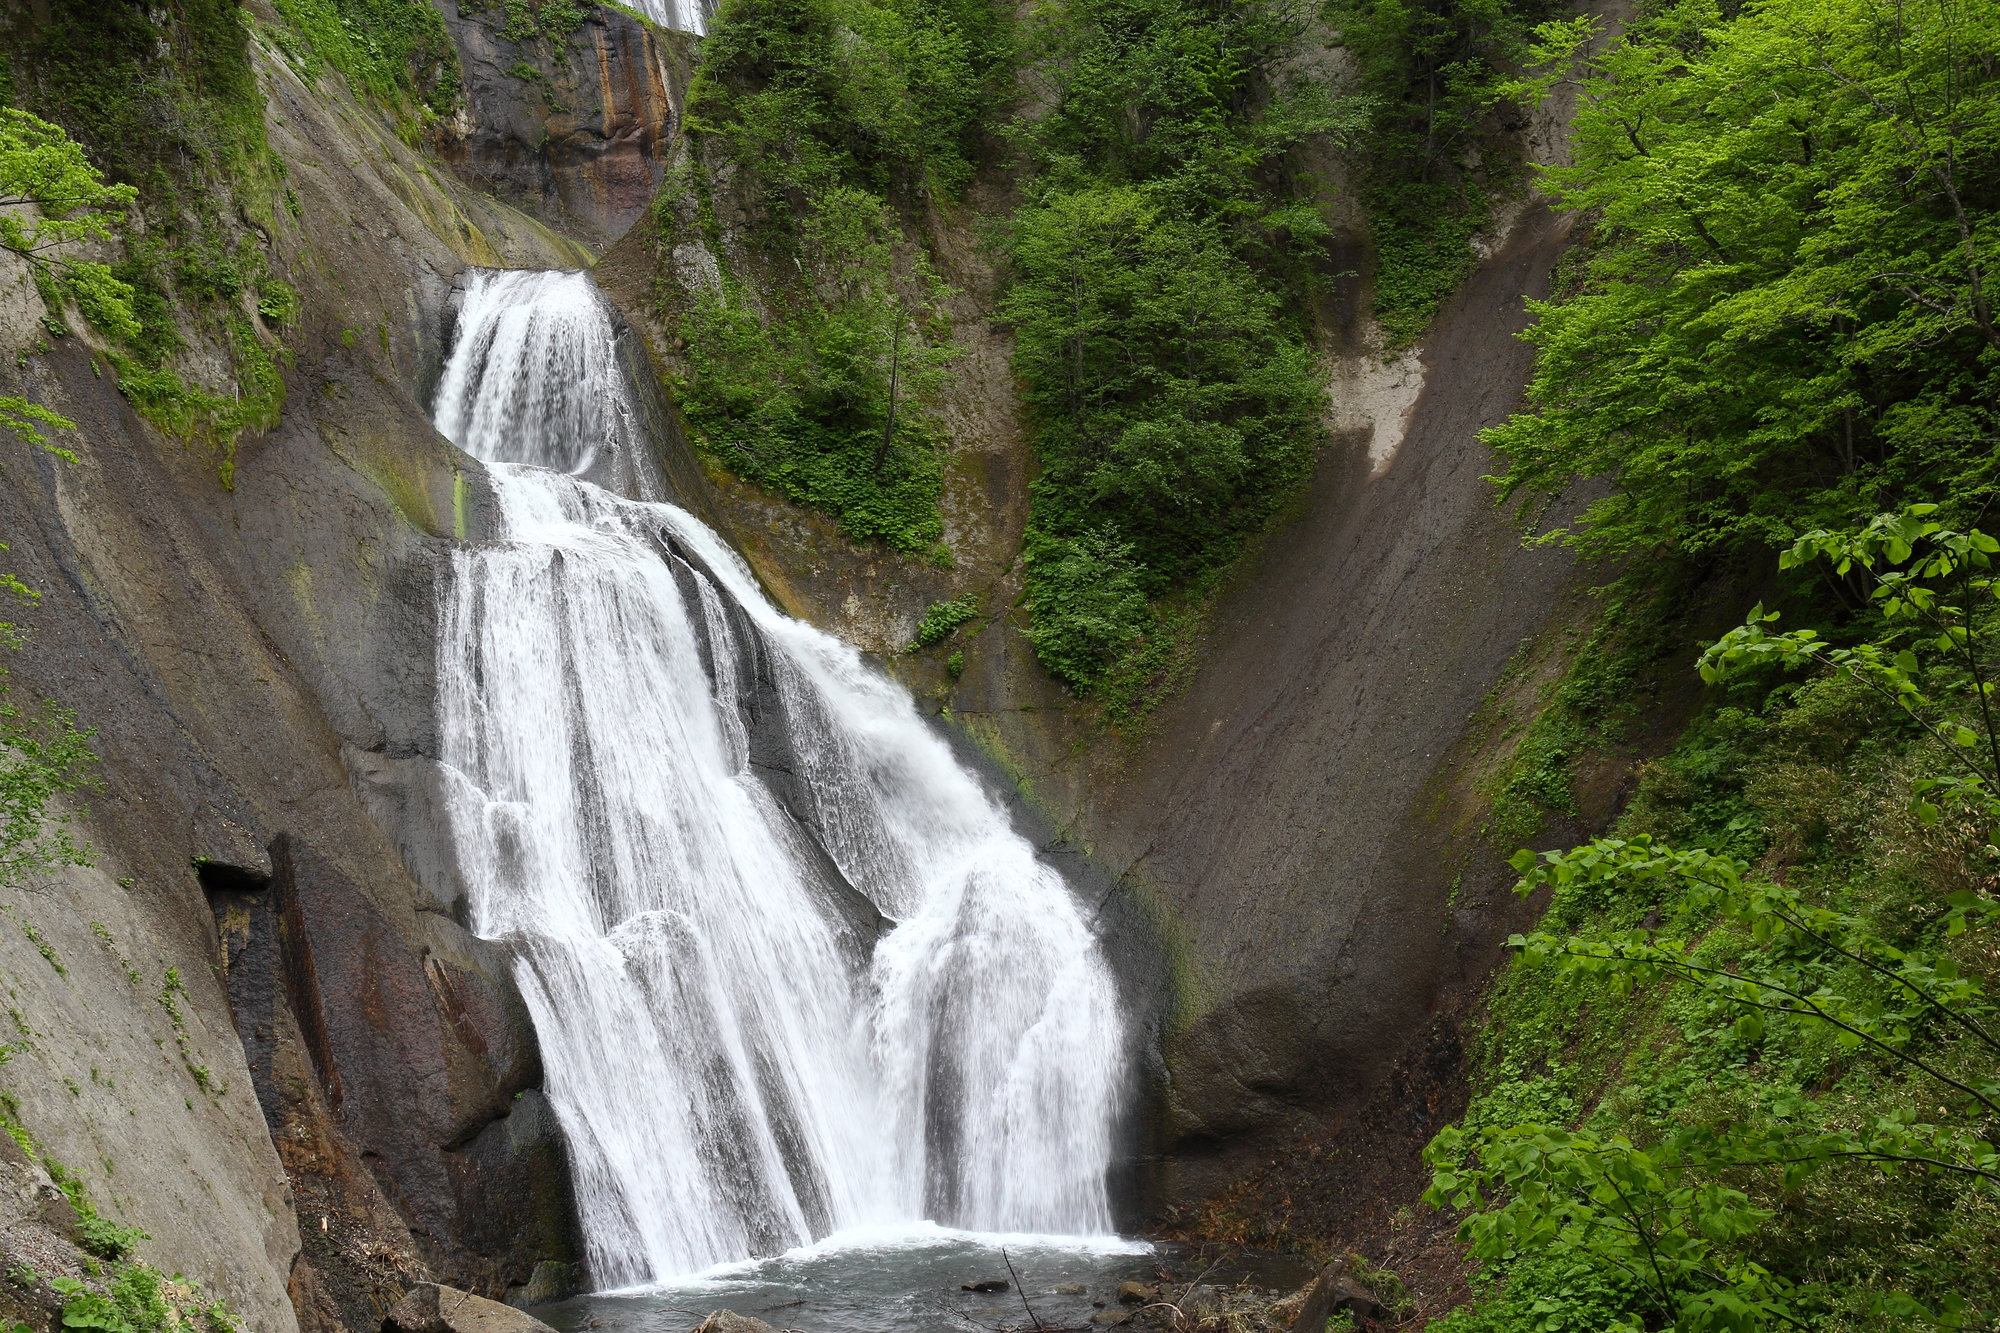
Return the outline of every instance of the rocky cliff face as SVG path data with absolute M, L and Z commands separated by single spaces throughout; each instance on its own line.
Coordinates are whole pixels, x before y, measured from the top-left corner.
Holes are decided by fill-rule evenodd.
M 474 183 L 507 185 L 570 235 L 465 185 L 406 145 L 329 70 L 309 84 L 274 48 L 253 48 L 270 144 L 296 200 L 275 230 L 259 231 L 267 265 L 301 294 L 304 320 L 288 332 L 287 408 L 275 429 L 240 440 L 228 490 L 207 447 L 173 438 L 134 415 L 88 333 L 47 342 L 40 299 L 18 264 L 4 275 L 7 346 L 23 349 L 9 387 L 76 420 L 73 464 L 0 436 L 7 566 L 40 596 L 19 614 L 32 643 L 12 664 L 16 691 L 56 698 L 97 730 L 100 786 L 74 812 L 98 860 L 10 894 L 0 950 L 21 1033 L 7 1076 L 10 1107 L 45 1152 L 86 1177 L 105 1216 L 149 1231 L 140 1258 L 201 1280 L 259 1328 L 372 1328 L 411 1281 L 433 1278 L 494 1297 L 556 1296 L 579 1272 L 567 1171 L 532 1032 L 500 950 L 478 939 L 413 873 L 426 865 L 422 771 L 436 748 L 431 719 L 435 570 L 444 546 L 482 521 L 479 473 L 429 426 L 424 398 L 442 363 L 441 329 L 452 280 L 466 265 L 572 267 L 651 194 L 650 136 L 666 123 L 669 67 L 652 34 L 624 15 L 594 12 L 573 35 L 569 83 L 532 84 L 594 108 L 557 135 L 532 133 L 512 103 L 476 100 L 454 143 Z M 65 1221 L 34 1215 L 0 1236 L 15 1259 L 66 1252 Z
M 404 1286 L 429 1277 L 490 1296 L 556 1295 L 579 1259 L 559 1134 L 541 1093 L 538 1052 L 500 951 L 466 931 L 435 834 L 432 640 L 438 560 L 483 520 L 480 474 L 427 423 L 452 279 L 468 265 L 576 266 L 608 248 L 598 276 L 637 330 L 628 359 L 649 378 L 674 352 L 653 297 L 662 257 L 642 221 L 678 128 L 691 44 L 603 8 L 567 32 L 444 1 L 467 84 L 465 109 L 415 152 L 326 72 L 312 86 L 272 50 L 256 52 L 270 138 L 301 206 L 266 242 L 272 264 L 305 298 L 281 424 L 241 442 L 229 491 L 208 457 L 135 417 L 95 347 L 76 337 L 22 357 L 11 387 L 79 421 L 73 466 L 0 435 L 9 567 L 40 594 L 16 680 L 98 726 L 104 784 L 77 811 L 100 864 L 50 878 L 6 904 L 47 943 L 0 922 L 0 964 L 20 1007 L 7 1088 L 49 1155 L 90 1173 L 107 1212 L 153 1233 L 141 1255 L 209 1282 L 261 1327 L 373 1328 Z M 1308 494 L 1220 597 L 1199 669 L 1140 737 L 1111 736 L 1037 666 L 1014 613 L 965 640 L 962 678 L 902 652 L 926 603 L 968 591 L 1011 606 L 1031 468 L 1002 330 L 987 321 L 996 280 L 968 225 L 927 219 L 965 353 L 944 503 L 952 572 L 847 544 L 828 522 L 700 467 L 662 398 L 655 433 L 681 498 L 734 538 L 784 605 L 879 654 L 1023 794 L 1024 814 L 1072 852 L 1119 936 L 1144 1046 L 1127 1193 L 1133 1222 L 1229 1180 L 1247 1158 L 1351 1120 L 1447 994 L 1490 962 L 1501 869 L 1476 841 L 1467 720 L 1523 639 L 1548 625 L 1572 583 L 1559 559 L 1527 553 L 1489 501 L 1475 432 L 1512 408 L 1527 365 L 1520 297 L 1541 291 L 1564 233 L 1546 213 L 1519 219 L 1417 353 L 1386 363 L 1371 350 L 1355 283 L 1325 313 L 1335 429 Z M 43 311 L 31 285 L 4 274 L 8 345 L 34 348 Z M 27 1175 L 21 1221 L 0 1226 L 0 1245 L 51 1227 Z M 1347 238 L 1347 268 L 1366 270 L 1366 236 L 1332 203 Z M 966 213 L 1005 209 L 1008 182 L 985 179 Z
M 439 0 L 465 76 L 466 104 L 437 136 L 437 153 L 460 179 L 601 252 L 617 241 L 649 206 L 663 174 L 666 148 L 679 123 L 695 38 L 646 25 L 620 10 L 591 6 L 570 32 L 518 5 L 506 8 Z

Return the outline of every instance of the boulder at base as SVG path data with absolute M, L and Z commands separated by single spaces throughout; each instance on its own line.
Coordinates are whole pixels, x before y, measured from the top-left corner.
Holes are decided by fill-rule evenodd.
M 555 1333 L 548 1325 L 513 1307 L 446 1286 L 428 1283 L 412 1286 L 384 1317 L 381 1333 Z
M 1346 1311 L 1361 1319 L 1378 1320 L 1388 1313 L 1369 1290 L 1351 1276 L 1344 1261 L 1335 1260 L 1324 1268 L 1307 1294 L 1298 1318 L 1292 1327 L 1292 1333 L 1321 1333 L 1328 1319 L 1338 1312 Z
M 712 1313 L 694 1333 L 778 1333 L 772 1326 L 760 1320 L 725 1310 Z

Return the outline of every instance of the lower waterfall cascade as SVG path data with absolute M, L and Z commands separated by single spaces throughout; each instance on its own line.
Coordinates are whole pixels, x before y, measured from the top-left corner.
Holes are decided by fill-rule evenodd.
M 566 1136 L 590 1276 L 598 1288 L 631 1287 L 812 1243 L 838 1231 L 926 1220 L 969 1231 L 1098 1236 L 1112 1229 L 1106 1182 L 1125 1057 L 1116 989 L 1084 906 L 922 718 L 908 693 L 848 645 L 775 609 L 729 545 L 680 507 L 616 494 L 578 476 L 608 450 L 645 449 L 615 356 L 612 316 L 586 272 L 470 272 L 436 408 L 439 430 L 486 465 L 497 501 L 497 533 L 453 550 L 441 602 L 436 676 L 450 837 L 476 934 L 507 943 L 541 1043 L 547 1091 Z

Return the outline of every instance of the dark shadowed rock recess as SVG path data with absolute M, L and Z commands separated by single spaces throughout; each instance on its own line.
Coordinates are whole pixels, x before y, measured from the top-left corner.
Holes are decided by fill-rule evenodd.
M 465 75 L 466 105 L 438 131 L 438 153 L 460 179 L 602 252 L 644 214 L 662 177 L 667 143 L 679 125 L 695 38 L 643 23 L 628 13 L 602 6 L 583 7 L 581 24 L 569 35 L 540 23 L 533 35 L 514 40 L 502 34 L 513 27 L 509 7 L 442 0 L 440 5 Z

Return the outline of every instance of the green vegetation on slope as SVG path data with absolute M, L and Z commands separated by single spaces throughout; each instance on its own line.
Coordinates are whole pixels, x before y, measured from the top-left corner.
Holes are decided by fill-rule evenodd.
M 948 381 L 952 353 L 941 285 L 903 219 L 963 189 L 971 175 L 983 114 L 1007 79 L 1009 39 L 1000 9 L 985 0 L 729 0 L 711 22 L 689 101 L 690 161 L 656 208 L 664 239 L 677 253 L 700 248 L 713 262 L 693 265 L 667 300 L 689 354 L 673 389 L 698 442 L 734 471 L 836 516 L 850 535 L 913 553 L 933 548 L 940 534 L 941 436 L 928 407 Z M 724 243 L 717 202 L 742 211 L 744 248 Z
M 925 405 L 947 380 L 953 353 L 942 309 L 944 291 L 919 250 L 905 242 L 893 212 L 880 198 L 850 186 L 834 186 L 818 196 L 790 251 L 795 277 L 753 286 L 733 272 L 721 272 L 684 298 L 685 370 L 674 378 L 677 398 L 699 441 L 733 470 L 837 517 L 850 536 L 917 553 L 933 546 L 943 529 L 938 514 L 942 438 Z
M 4 37 L 10 60 L 10 102 L 35 111 L 72 133 L 114 181 L 138 186 L 148 197 L 194 205 L 190 189 L 228 178 L 257 179 L 273 170 L 264 136 L 261 99 L 250 64 L 243 10 L 236 0 L 178 0 L 154 7 L 53 0 L 46 6 L 23 6 L 15 11 Z
M 1528 53 L 1532 27 L 1564 11 L 1550 0 L 1332 0 L 1328 12 L 1355 62 L 1358 88 L 1374 100 L 1361 185 L 1375 255 L 1373 306 L 1391 349 L 1412 344 L 1476 263 L 1470 241 L 1489 221 L 1489 195 L 1515 186 L 1522 171 L 1517 149 L 1494 132 L 1526 128 L 1509 92 L 1510 73 Z
M 1437 1202 L 1474 1209 L 1463 1233 L 1487 1264 L 1482 1299 L 1438 1326 L 1453 1333 L 1881 1327 L 1986 1326 L 2000 1297 L 2000 1186 L 1990 987 L 1999 976 L 1990 807 L 1929 811 L 1911 801 L 1912 781 L 1952 769 L 1955 741 L 1919 725 L 1858 673 L 1774 685 L 1768 671 L 1738 684 L 1645 778 L 1615 837 L 1538 864 L 1523 854 L 1524 889 L 1555 886 L 1543 923 L 1497 986 L 1475 1054 L 1476 1094 L 1465 1121 L 1432 1144 Z M 1961 684 L 1929 687 L 1956 727 L 1977 698 Z M 1982 605 L 1987 651 L 1995 617 Z
M 19 1262 L 6 1275 L 6 1280 L 28 1289 L 44 1279 L 62 1299 L 61 1328 L 104 1333 L 241 1333 L 242 1322 L 225 1300 L 206 1298 L 199 1284 L 175 1274 L 170 1277 L 133 1256 L 138 1243 L 152 1238 L 146 1232 L 110 1221 L 98 1212 L 84 1176 L 47 1155 L 19 1119 L 19 1105 L 11 1096 L 0 1095 L 0 1131 L 12 1137 L 23 1152 L 41 1164 L 77 1214 L 74 1232 L 77 1247 L 86 1254 L 108 1262 L 110 1269 L 86 1257 L 81 1265 L 87 1279 L 43 1272 Z M 16 1333 L 29 1326 L 17 1323 Z
M 1327 229 L 1300 149 L 1313 136 L 1348 136 L 1365 120 L 1366 106 L 1334 98 L 1327 82 L 1289 69 L 1304 50 L 1314 11 L 1282 0 L 1215 8 L 1180 0 L 1072 0 L 1038 9 L 1028 38 L 1039 105 L 1010 128 L 1034 172 L 1009 237 L 1014 278 L 1001 310 L 1013 325 L 1040 468 L 1025 547 L 1032 638 L 1043 664 L 1081 691 L 1102 685 L 1113 715 L 1143 708 L 1148 688 L 1175 658 L 1176 632 L 1191 626 L 1174 599 L 1197 598 L 1304 479 L 1322 435 L 1324 387 L 1307 340 L 1310 299 L 1324 277 Z
M 2000 977 L 2000 736 L 1994 715 L 1996 541 L 1975 528 L 1992 495 L 1995 329 L 1987 295 L 2000 195 L 2000 22 L 1989 9 L 1931 0 L 1882 9 L 1863 0 L 1771 0 L 1729 12 L 1695 0 L 1642 13 L 1625 41 L 1582 59 L 1588 20 L 1545 26 L 1539 37 L 1551 71 L 1582 78 L 1576 165 L 1550 173 L 1562 204 L 1590 210 L 1591 231 L 1530 335 L 1540 349 L 1529 411 L 1488 434 L 1511 463 L 1502 488 L 1555 494 L 1578 477 L 1610 474 L 1617 484 L 1557 537 L 1590 552 L 1642 559 L 1645 580 L 1778 557 L 1781 619 L 1761 606 L 1703 656 L 1708 702 L 1671 756 L 1649 766 L 1614 835 L 1568 853 L 1520 854 L 1521 891 L 1551 890 L 1546 915 L 1492 995 L 1467 1120 L 1433 1142 L 1434 1202 L 1468 1210 L 1461 1234 L 1486 1265 L 1480 1299 L 1439 1326 L 1456 1333 L 1993 1327 L 2000 1301 L 2000 1018 L 1990 994 Z M 1521 838 L 1562 805 L 1586 710 L 1561 709 L 1525 740 L 1504 789 L 1517 798 L 1502 833 Z M 1627 636 L 1662 658 L 1671 594 L 1638 615 L 1660 632 Z
M 34 266 L 45 288 L 65 290 L 107 320 L 131 324 L 130 293 L 101 263 L 69 263 L 50 273 L 49 252 L 78 241 L 108 237 L 115 212 L 131 200 L 131 187 L 107 186 L 79 149 L 59 129 L 23 112 L 0 108 L 0 204 L 35 206 L 36 216 L 28 218 L 11 208 L 0 219 L 0 247 Z M 24 704 L 14 696 L 7 668 L 0 666 L 0 884 L 18 884 L 23 877 L 64 865 L 89 864 L 89 852 L 72 841 L 61 819 L 50 821 L 50 801 L 89 784 L 88 765 L 96 760 L 88 745 L 92 733 L 76 730 L 74 713 L 44 699 Z M 50 433 L 74 428 L 75 423 L 19 395 L 0 395 L 0 427 L 68 462 L 75 456 L 50 438 Z M 41 596 L 10 573 L 0 571 L 0 593 L 30 604 Z M 19 626 L 0 620 L 0 652 L 20 650 L 27 636 Z
M 273 30 L 272 37 L 294 67 L 310 83 L 328 65 L 344 76 L 354 91 L 409 119 L 412 130 L 438 117 L 450 116 L 461 98 L 462 80 L 457 55 L 438 9 L 425 0 L 273 0 L 286 25 Z
M 115 232 L 124 252 L 105 279 L 78 283 L 93 267 L 66 256 L 44 256 L 41 285 L 51 336 L 64 335 L 63 308 L 73 298 L 84 319 L 111 343 L 122 391 L 148 420 L 185 439 L 200 439 L 216 452 L 221 483 L 232 485 L 234 441 L 242 431 L 275 425 L 285 392 L 277 363 L 287 355 L 277 334 L 297 313 L 297 296 L 271 270 L 257 232 L 274 230 L 285 168 L 265 144 L 262 98 L 250 62 L 245 12 L 231 0 L 186 0 L 149 10 L 57 0 L 16 12 L 4 32 L 10 98 L 67 131 L 122 193 L 116 204 L 131 209 Z M 222 353 L 231 367 L 230 382 L 209 387 L 183 379 L 175 366 L 191 331 Z
M 55 798 L 91 785 L 89 766 L 97 760 L 88 744 L 94 732 L 77 730 L 73 712 L 45 699 L 23 703 L 14 694 L 7 669 L 0 665 L 0 884 L 19 884 L 24 877 L 68 865 L 90 865 L 90 852 L 71 838 L 62 819 L 50 817 L 49 805 Z M 24 645 L 24 632 L 12 624 L 0 621 L 0 651 L 16 651 Z M 37 596 L 10 575 L 0 573 L 0 588 L 26 600 Z

